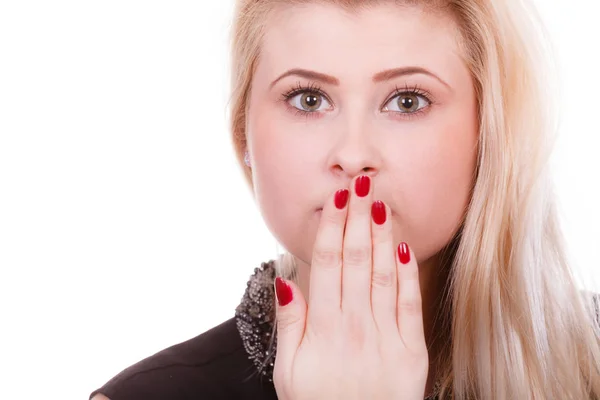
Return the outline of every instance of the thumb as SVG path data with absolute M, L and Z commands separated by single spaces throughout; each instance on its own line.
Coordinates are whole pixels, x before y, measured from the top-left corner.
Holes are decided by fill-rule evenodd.
M 298 287 L 294 282 L 278 277 L 275 280 L 275 291 L 277 299 L 276 315 L 277 333 L 277 355 L 274 362 L 284 368 L 279 370 L 288 376 L 286 372 L 290 371 L 292 366 L 294 357 L 304 335 L 307 308 L 305 299 Z

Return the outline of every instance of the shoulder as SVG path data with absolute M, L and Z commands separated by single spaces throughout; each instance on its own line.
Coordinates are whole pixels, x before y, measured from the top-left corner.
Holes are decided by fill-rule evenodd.
M 252 377 L 255 369 L 245 350 L 236 325 L 236 319 L 232 318 L 193 338 L 165 349 L 125 369 L 108 381 L 105 385 L 91 393 L 90 399 L 99 394 L 103 394 L 111 400 L 129 399 L 178 399 L 197 398 L 212 399 L 239 398 L 236 393 L 255 393 L 269 389 L 269 385 L 265 385 L 256 377 Z M 260 395 L 248 398 L 269 398 Z

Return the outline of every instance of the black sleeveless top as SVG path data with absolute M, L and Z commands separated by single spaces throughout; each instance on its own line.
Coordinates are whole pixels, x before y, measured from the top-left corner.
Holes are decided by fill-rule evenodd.
M 100 388 L 91 393 L 90 398 L 100 392 L 112 400 L 180 400 L 245 399 L 249 400 L 270 399 L 278 399 L 273 383 L 261 375 L 256 374 L 256 368 L 253 362 L 249 359 L 236 326 L 235 318 L 231 318 L 223 323 L 194 338 L 161 351 L 131 366 L 118 374 Z
M 272 379 L 276 342 L 273 333 L 275 314 L 273 284 L 275 277 L 274 261 L 272 260 L 256 268 L 249 280 L 241 302 L 235 310 L 235 316 L 215 327 L 193 338 L 165 349 L 125 369 L 90 394 L 90 399 L 99 392 L 112 400 L 164 400 L 236 399 L 261 400 L 278 399 Z

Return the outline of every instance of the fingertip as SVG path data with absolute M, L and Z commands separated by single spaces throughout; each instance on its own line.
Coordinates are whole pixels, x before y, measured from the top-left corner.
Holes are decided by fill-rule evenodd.
M 396 256 L 397 270 L 400 286 L 404 285 L 406 281 L 419 281 L 419 277 L 420 273 L 418 264 L 414 253 L 407 242 L 402 242 L 397 246 Z
M 346 216 L 348 209 L 350 194 L 348 189 L 342 188 L 330 194 L 324 205 L 319 211 L 320 225 L 323 226 L 332 224 L 338 226 L 341 224 L 345 223 Z
M 375 200 L 371 205 L 371 222 L 377 226 L 383 226 L 388 219 L 389 213 L 388 206 L 384 202 L 380 200 Z
M 292 302 L 294 297 L 293 293 L 293 289 L 290 283 L 289 283 L 284 279 L 280 277 L 276 277 L 275 282 L 275 288 L 276 298 L 279 306 L 282 307 L 287 305 Z
M 397 249 L 397 253 L 398 259 L 402 265 L 404 265 L 408 264 L 411 260 L 413 256 L 413 255 L 409 246 L 406 242 L 402 242 L 398 245 Z
M 361 175 L 356 177 L 353 181 L 353 187 L 355 194 L 359 197 L 365 197 L 371 193 L 371 180 L 370 176 L 366 175 Z
M 340 189 L 335 192 L 334 197 L 334 204 L 336 208 L 336 209 L 341 210 L 345 208 L 348 202 L 349 196 L 349 190 L 344 188 L 345 189 Z

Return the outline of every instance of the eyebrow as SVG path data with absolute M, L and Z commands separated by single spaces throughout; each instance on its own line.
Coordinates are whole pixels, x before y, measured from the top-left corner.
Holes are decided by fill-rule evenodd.
M 405 66 L 407 67 L 402 67 L 385 70 L 373 75 L 372 82 L 377 83 L 385 81 L 401 76 L 418 74 L 422 74 L 430 76 L 436 79 L 449 89 L 452 89 L 447 83 L 435 74 L 424 68 L 416 66 Z M 322 73 L 310 70 L 299 68 L 295 68 L 287 71 L 281 75 L 270 84 L 269 89 L 271 89 L 277 82 L 286 77 L 293 75 L 319 81 L 330 85 L 339 86 L 339 80 L 332 76 Z

